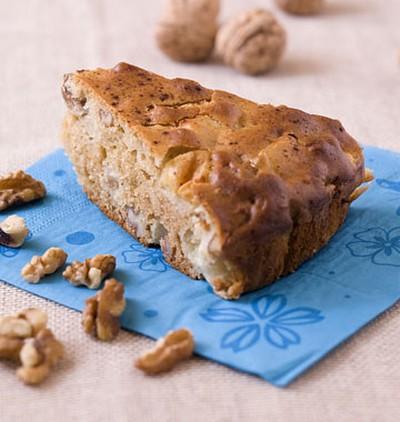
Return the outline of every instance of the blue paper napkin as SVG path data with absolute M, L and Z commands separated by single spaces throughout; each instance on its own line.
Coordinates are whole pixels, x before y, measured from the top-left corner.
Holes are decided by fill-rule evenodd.
M 0 278 L 13 285 L 77 310 L 82 310 L 85 299 L 95 293 L 85 288 L 73 287 L 58 274 L 47 277 L 38 285 L 27 284 L 20 276 L 20 269 L 35 255 L 41 255 L 48 247 L 57 246 L 64 248 L 69 255 L 68 261 L 82 260 L 100 253 L 111 253 L 117 257 L 118 267 L 115 276 L 126 285 L 127 308 L 121 321 L 125 328 L 157 339 L 169 330 L 184 326 L 192 330 L 196 340 L 196 352 L 200 355 L 245 372 L 257 375 L 277 386 L 287 385 L 344 340 L 400 299 L 400 155 L 375 148 L 366 148 L 367 166 L 373 169 L 377 178 L 370 190 L 353 204 L 346 224 L 325 248 L 296 272 L 270 286 L 243 296 L 239 301 L 225 301 L 215 296 L 206 282 L 192 280 L 167 265 L 158 249 L 145 248 L 90 203 L 77 183 L 72 167 L 61 149 L 33 165 L 28 172 L 44 181 L 48 189 L 48 196 L 43 200 L 20 209 L 0 214 L 0 219 L 16 212 L 25 218 L 31 231 L 31 236 L 20 251 L 0 246 Z

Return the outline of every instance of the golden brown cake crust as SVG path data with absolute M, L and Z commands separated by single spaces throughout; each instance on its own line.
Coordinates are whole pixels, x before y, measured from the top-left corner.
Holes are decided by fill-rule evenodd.
M 250 290 L 266 284 L 266 265 L 276 277 L 290 271 L 320 248 L 336 231 L 346 216 L 349 196 L 364 181 L 364 161 L 361 149 L 355 140 L 347 134 L 338 121 L 282 106 L 260 105 L 225 92 L 206 89 L 194 81 L 182 79 L 167 79 L 129 64 L 121 63 L 112 69 L 98 69 L 94 71 L 79 71 L 71 76 L 75 83 L 92 91 L 108 110 L 125 122 L 155 160 L 163 186 L 186 201 L 204 207 L 217 231 L 209 246 L 212 253 L 230 261 L 238 270 L 238 277 L 243 285 L 243 290 Z M 320 218 L 332 218 L 335 222 L 320 223 L 321 230 L 310 249 L 301 238 L 296 247 L 304 246 L 305 253 L 290 250 L 290 244 L 303 228 L 315 224 Z M 274 255 L 266 245 L 280 245 L 280 253 L 276 257 L 276 268 L 272 269 L 273 262 L 261 258 L 267 253 Z

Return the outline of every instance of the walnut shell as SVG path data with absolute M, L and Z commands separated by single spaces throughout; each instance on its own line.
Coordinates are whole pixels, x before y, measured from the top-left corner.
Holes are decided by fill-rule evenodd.
M 304 15 L 313 14 L 319 13 L 322 9 L 324 4 L 324 0 L 275 0 L 278 6 L 285 11 L 292 14 Z
M 215 37 L 217 30 L 217 18 L 219 11 L 219 0 L 168 0 L 165 12 L 157 26 L 155 38 L 160 49 L 173 60 L 185 62 L 198 62 L 207 59 L 213 50 Z
M 284 51 L 286 44 L 286 32 L 276 19 L 273 14 L 268 11 L 261 9 L 255 9 L 241 14 L 224 24 L 220 29 L 217 35 L 216 42 L 216 50 L 219 57 L 227 64 L 244 73 L 254 75 L 267 72 L 274 68 L 278 63 Z

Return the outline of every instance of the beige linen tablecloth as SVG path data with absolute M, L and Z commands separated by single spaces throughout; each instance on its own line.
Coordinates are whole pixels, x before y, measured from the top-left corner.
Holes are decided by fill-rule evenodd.
M 400 150 L 400 71 L 399 60 L 400 38 L 400 0 L 330 0 L 325 14 L 312 18 L 297 18 L 284 15 L 268 0 L 225 0 L 223 14 L 225 18 L 243 9 L 259 6 L 272 7 L 288 31 L 289 41 L 287 53 L 279 68 L 269 75 L 257 78 L 244 76 L 217 64 L 184 65 L 170 62 L 154 47 L 153 32 L 161 0 L 69 0 L 0 0 L 0 172 L 24 167 L 59 146 L 59 126 L 64 111 L 59 88 L 63 73 L 74 69 L 113 65 L 122 60 L 168 75 L 193 78 L 210 87 L 225 89 L 257 101 L 288 105 L 339 118 L 350 133 L 363 143 Z M 66 345 L 67 357 L 59 369 L 39 388 L 24 387 L 15 379 L 13 366 L 0 363 L 0 421 L 248 421 L 399 421 L 400 379 L 400 306 L 396 306 L 335 351 L 286 390 L 278 389 L 259 379 L 198 358 L 182 365 L 171 373 L 154 379 L 145 377 L 131 366 L 134 356 L 152 344 L 151 340 L 123 332 L 113 344 L 102 344 L 87 337 L 80 328 L 80 314 L 0 283 L 0 313 L 10 313 L 27 306 L 40 306 L 50 313 L 50 325 Z

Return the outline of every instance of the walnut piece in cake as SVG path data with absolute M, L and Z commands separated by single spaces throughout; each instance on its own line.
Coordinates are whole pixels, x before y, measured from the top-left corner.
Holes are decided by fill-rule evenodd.
M 75 261 L 64 270 L 63 275 L 71 284 L 78 286 L 83 285 L 91 289 L 97 289 L 101 284 L 104 279 L 112 274 L 116 267 L 116 258 L 111 255 L 103 255 L 99 254 L 92 258 L 87 259 L 83 262 Z
M 124 296 L 124 288 L 123 284 L 114 279 L 110 279 L 105 282 L 103 289 L 94 296 L 86 300 L 86 305 L 82 317 L 82 324 L 85 331 L 103 341 L 111 341 L 117 336 L 120 329 L 120 323 L 119 319 L 125 308 L 126 304 Z
M 0 178 L 0 211 L 4 210 L 8 208 L 21 205 L 42 198 L 46 195 L 46 189 L 44 184 L 23 171 L 19 170 L 18 172 L 10 173 Z

